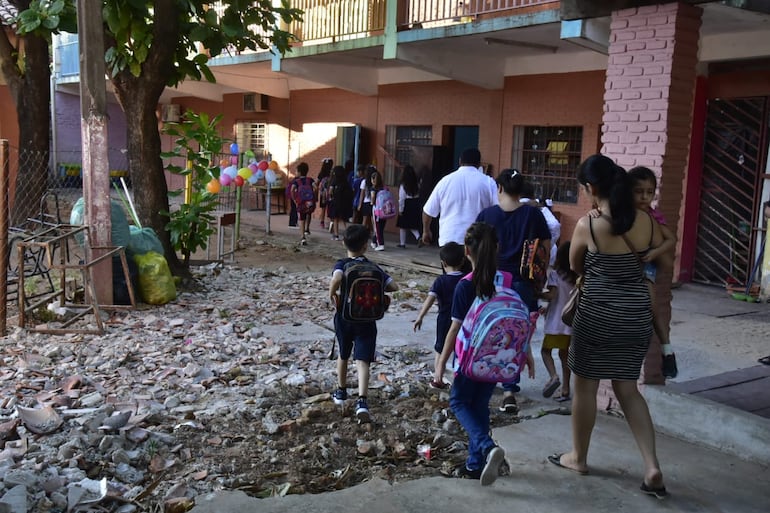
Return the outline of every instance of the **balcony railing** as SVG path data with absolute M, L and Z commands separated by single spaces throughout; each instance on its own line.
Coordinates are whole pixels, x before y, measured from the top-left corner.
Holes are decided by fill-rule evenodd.
M 507 13 L 526 13 L 545 9 L 549 4 L 555 8 L 561 3 L 555 0 L 292 0 L 292 6 L 304 11 L 303 21 L 292 23 L 288 30 L 296 36 L 302 45 L 308 45 L 341 41 L 382 34 L 385 29 L 387 8 L 390 2 L 395 2 L 397 6 L 396 15 L 398 30 L 405 30 L 462 23 L 481 17 L 492 17 Z M 79 60 L 77 38 L 64 40 L 59 47 L 62 76 L 78 75 L 79 69 Z M 220 13 L 224 10 L 220 2 L 213 2 L 212 6 Z M 262 36 L 268 38 L 270 34 L 255 26 L 253 30 L 261 32 Z M 239 53 L 234 49 L 230 49 L 231 54 Z
M 540 10 L 549 3 L 557 8 L 560 2 L 553 0 L 303 0 L 294 0 L 291 5 L 304 11 L 304 20 L 291 25 L 289 30 L 304 44 L 316 44 L 370 36 L 382 33 L 385 29 L 386 7 L 389 2 L 396 2 L 398 11 L 396 17 L 399 30 L 407 30 L 411 28 L 425 28 L 469 21 L 482 16 L 494 16 L 504 12 L 519 11 L 523 12 Z

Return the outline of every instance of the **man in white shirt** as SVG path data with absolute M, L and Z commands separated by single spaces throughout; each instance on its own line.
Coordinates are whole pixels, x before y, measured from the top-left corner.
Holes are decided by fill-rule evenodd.
M 430 228 L 432 219 L 439 216 L 439 236 L 438 243 L 440 247 L 452 241 L 463 246 L 466 231 L 482 210 L 498 203 L 497 186 L 493 178 L 486 175 L 480 168 L 481 155 L 477 148 L 463 150 L 459 160 L 459 168 L 441 179 L 434 188 L 423 208 L 423 225 L 422 242 L 429 245 L 432 241 L 433 235 Z

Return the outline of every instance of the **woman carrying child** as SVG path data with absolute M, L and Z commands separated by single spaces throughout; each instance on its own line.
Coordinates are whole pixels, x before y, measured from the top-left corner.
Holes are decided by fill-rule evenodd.
M 450 405 L 457 419 L 466 431 L 469 437 L 468 454 L 465 465 L 458 469 L 460 477 L 480 480 L 482 486 L 490 485 L 497 479 L 500 466 L 505 456 L 504 450 L 495 444 L 490 435 L 490 419 L 489 402 L 497 383 L 476 381 L 465 376 L 458 370 L 455 374 L 450 394 Z M 473 268 L 471 279 L 461 279 L 455 288 L 451 312 L 452 322 L 434 372 L 434 383 L 443 383 L 443 376 L 446 364 L 455 349 L 455 343 L 462 324 L 476 298 L 490 298 L 496 295 L 496 278 L 509 279 L 506 273 L 497 271 L 498 240 L 495 229 L 487 223 L 477 222 L 469 227 L 464 238 L 466 256 Z M 526 359 L 530 375 L 534 378 L 534 368 L 531 350 L 528 345 Z
M 553 268 L 549 270 L 546 287 L 547 291 L 542 294 L 542 298 L 550 302 L 545 314 L 544 337 L 541 352 L 542 359 L 550 377 L 543 390 L 543 397 L 551 397 L 556 390 L 561 386 L 561 391 L 556 400 L 560 402 L 568 401 L 570 397 L 570 384 L 571 374 L 568 364 L 568 352 L 571 335 L 571 328 L 563 323 L 561 314 L 572 291 L 576 285 L 577 275 L 570 269 L 569 258 L 570 241 L 566 241 L 557 250 Z M 557 349 L 562 369 L 562 377 L 560 381 L 552 354 L 553 349 Z

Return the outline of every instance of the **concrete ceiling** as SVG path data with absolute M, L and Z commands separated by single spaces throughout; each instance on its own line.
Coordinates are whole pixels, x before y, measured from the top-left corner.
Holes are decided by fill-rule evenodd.
M 498 23 L 490 30 L 482 33 L 465 30 L 468 26 L 449 27 L 442 37 L 425 37 L 426 31 L 399 33 L 400 41 L 393 59 L 383 59 L 383 44 L 361 43 L 343 51 L 332 45 L 304 46 L 292 55 L 274 62 L 269 55 L 225 59 L 226 65 L 212 67 L 218 82 L 216 86 L 191 82 L 167 92 L 165 98 L 181 95 L 193 95 L 212 99 L 230 92 L 256 92 L 286 99 L 292 90 L 335 87 L 365 95 L 376 95 L 380 85 L 392 83 L 437 80 L 456 80 L 487 89 L 500 89 L 507 75 L 602 69 L 606 67 L 606 56 L 560 38 L 561 23 L 553 22 L 522 27 L 506 28 Z M 735 8 L 719 3 L 700 4 L 704 11 L 701 32 L 701 60 L 705 62 L 724 59 L 740 59 L 770 56 L 770 14 Z M 604 17 L 595 21 L 608 24 L 610 18 Z M 402 34 L 412 39 L 403 39 Z

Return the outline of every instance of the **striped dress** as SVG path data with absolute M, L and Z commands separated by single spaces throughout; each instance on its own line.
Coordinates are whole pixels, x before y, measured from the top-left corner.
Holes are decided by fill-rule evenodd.
M 568 364 L 573 373 L 588 379 L 637 380 L 652 336 L 652 321 L 651 302 L 647 286 L 642 277 L 637 257 L 631 252 L 623 254 L 607 254 L 589 251 L 586 255 L 583 287 L 580 301 L 573 325 L 573 335 L 569 351 Z

